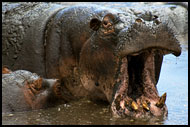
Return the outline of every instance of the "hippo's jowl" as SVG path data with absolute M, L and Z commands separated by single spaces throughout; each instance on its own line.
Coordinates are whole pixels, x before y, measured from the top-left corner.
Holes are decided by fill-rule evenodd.
M 181 47 L 172 29 L 168 25 L 165 19 L 163 22 L 158 15 L 149 15 L 153 17 L 148 19 L 134 15 L 131 11 L 127 12 L 112 9 L 94 5 L 75 6 L 66 8 L 60 5 L 42 3 L 44 4 L 23 5 L 25 4 L 15 5 L 12 10 L 7 7 L 4 12 L 3 21 L 3 65 L 7 66 L 13 70 L 18 69 L 25 69 L 36 73 L 48 78 L 55 78 L 60 79 L 64 87 L 63 91 L 65 94 L 66 101 L 71 96 L 75 98 L 84 96 L 88 96 L 92 99 L 97 100 L 104 100 L 110 103 L 112 112 L 116 116 L 132 116 L 136 117 L 151 116 L 161 116 L 167 114 L 167 108 L 165 104 L 166 94 L 160 97 L 156 87 L 159 78 L 163 55 L 171 53 L 178 57 L 181 52 Z M 5 27 L 10 27 L 9 31 L 4 30 Z M 20 16 L 15 17 L 16 14 Z M 16 38 L 10 38 L 14 36 Z

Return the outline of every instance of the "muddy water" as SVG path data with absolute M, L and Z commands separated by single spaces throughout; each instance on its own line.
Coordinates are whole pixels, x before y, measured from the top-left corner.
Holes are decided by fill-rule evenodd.
M 26 112 L 19 112 L 11 114 L 10 113 L 2 114 L 2 124 L 7 125 L 7 124 L 16 125 L 31 125 L 31 124 L 35 125 L 44 124 L 48 125 L 57 124 L 59 125 L 72 124 L 82 125 L 87 124 L 104 124 L 113 125 L 117 124 L 124 125 L 136 124 L 147 125 L 151 124 L 172 125 L 170 124 L 187 125 L 188 123 L 188 43 L 186 42 L 182 44 L 183 50 L 181 55 L 177 58 L 172 55 L 168 55 L 164 56 L 164 59 L 161 72 L 160 78 L 157 87 L 160 95 L 167 91 L 167 98 L 166 103 L 168 107 L 168 118 L 164 119 L 155 118 L 147 120 L 145 119 L 137 120 L 130 118 L 113 118 L 109 110 L 109 105 L 102 102 L 96 103 L 90 101 L 86 99 L 83 99 L 71 102 L 67 104 L 60 105 L 56 107 L 41 110 L 37 110 Z M 119 3 L 112 3 L 113 5 L 117 5 Z M 75 4 L 74 2 L 67 5 Z M 123 6 L 121 3 L 119 6 Z M 128 6 L 132 6 L 129 3 Z M 104 2 L 101 4 L 105 4 Z

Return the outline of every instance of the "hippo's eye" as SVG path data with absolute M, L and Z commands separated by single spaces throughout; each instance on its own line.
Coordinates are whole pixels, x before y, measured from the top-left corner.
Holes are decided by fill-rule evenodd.
M 103 24 L 106 25 L 109 23 L 107 21 L 103 21 Z
M 111 23 L 107 21 L 103 21 L 103 24 L 104 28 L 108 28 L 113 25 Z

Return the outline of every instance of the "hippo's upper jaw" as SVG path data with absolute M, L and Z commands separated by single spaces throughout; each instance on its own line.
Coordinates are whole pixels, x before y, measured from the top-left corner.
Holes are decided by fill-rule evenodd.
M 166 97 L 166 92 L 160 98 L 157 90 L 156 85 L 158 81 L 162 62 L 163 55 L 170 53 L 174 54 L 175 56 L 179 56 L 181 53 L 181 48 L 178 41 L 175 36 L 171 29 L 164 23 L 152 21 L 152 22 L 143 21 L 143 19 L 136 19 L 136 21 L 129 27 L 122 30 L 118 36 L 119 42 L 117 46 L 118 54 L 120 58 L 120 66 L 118 70 L 120 74 L 117 76 L 115 84 L 117 87 L 112 103 L 111 108 L 113 112 L 114 116 L 131 116 L 135 117 L 154 116 L 167 116 L 167 106 L 165 105 Z

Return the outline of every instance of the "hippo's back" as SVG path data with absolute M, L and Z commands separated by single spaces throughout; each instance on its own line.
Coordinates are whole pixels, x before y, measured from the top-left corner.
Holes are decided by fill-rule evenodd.
M 61 15 L 62 24 L 61 28 L 63 28 L 66 35 L 70 39 L 69 41 L 74 49 L 72 49 L 76 57 L 78 57 L 81 49 L 81 45 L 90 37 L 93 31 L 89 27 L 89 23 L 91 18 L 97 18 L 101 19 L 108 10 L 112 11 L 111 9 L 107 9 L 103 7 L 95 5 L 80 5 L 66 8 L 65 6 L 56 4 L 46 3 L 4 3 L 2 11 L 2 30 L 3 34 L 2 39 L 2 64 L 6 66 L 12 70 L 24 69 L 38 74 L 41 76 L 46 77 L 46 68 L 47 54 L 52 54 L 53 50 L 58 48 L 60 41 L 58 42 L 53 41 L 49 45 L 50 49 L 46 44 L 46 35 L 48 23 L 52 20 L 52 18 L 58 17 Z M 53 61 L 53 58 L 47 58 Z
M 41 75 L 44 75 L 44 43 L 44 33 L 46 25 L 51 16 L 61 9 L 65 7 L 63 6 L 54 4 L 42 3 L 21 3 L 17 2 L 19 3 L 3 3 L 2 8 L 2 60 L 2 64 L 8 67 L 12 70 L 24 69 L 32 72 L 36 72 Z

